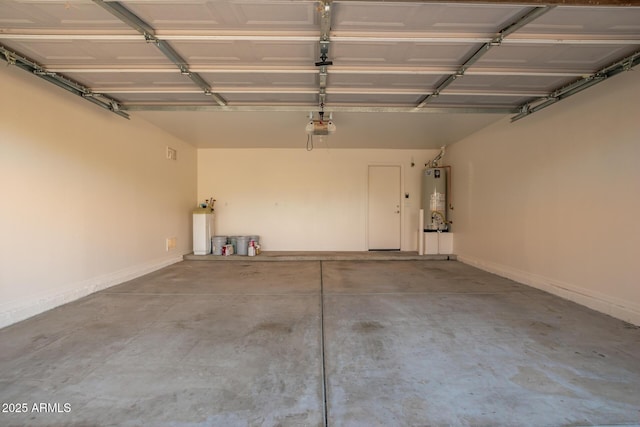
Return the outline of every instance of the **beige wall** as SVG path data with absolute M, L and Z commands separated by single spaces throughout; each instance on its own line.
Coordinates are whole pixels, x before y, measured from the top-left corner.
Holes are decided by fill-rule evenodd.
M 455 205 L 453 216 L 456 252 L 461 260 L 546 290 L 640 325 L 640 153 L 640 73 L 633 71 L 621 75 L 515 123 L 503 120 L 447 148 L 446 161 L 453 166 Z
M 0 66 L 0 205 L 0 263 L 0 327 L 93 292 L 180 260 L 182 255 L 191 251 L 190 213 L 196 199 L 196 150 L 139 119 L 128 121 L 38 79 L 14 67 Z M 171 162 L 164 159 L 167 144 L 178 150 L 178 162 Z M 177 237 L 178 248 L 167 253 L 165 245 L 165 237 Z
M 217 197 L 216 227 L 219 234 L 260 234 L 266 250 L 367 250 L 367 169 L 369 165 L 400 165 L 402 169 L 402 194 L 409 193 L 410 199 L 402 199 L 402 250 L 416 250 L 421 171 L 425 161 L 434 157 L 438 150 L 326 149 L 210 149 L 198 150 L 139 119 L 127 121 L 71 95 L 13 67 L 0 67 L 0 235 L 0 327 L 179 260 L 191 250 L 191 210 L 196 200 Z M 546 290 L 640 325 L 640 263 L 636 262 L 640 240 L 640 102 L 640 74 L 630 71 L 512 125 L 507 118 L 447 148 L 446 163 L 453 165 L 455 251 L 463 261 Z M 166 145 L 179 149 L 177 163 L 165 160 Z M 165 249 L 166 237 L 177 237 L 178 247 L 169 253 Z
M 402 250 L 417 250 L 418 211 L 420 207 L 420 176 L 425 162 L 437 154 L 439 150 L 370 150 L 317 148 L 309 153 L 302 147 L 298 149 L 199 149 L 198 154 L 198 198 L 203 200 L 211 196 L 216 198 L 215 234 L 232 235 L 260 234 L 264 250 L 331 250 L 360 251 L 367 250 L 367 208 L 368 166 L 381 164 L 400 165 L 402 172 L 402 194 L 409 193 L 409 199 L 402 198 Z M 416 166 L 411 167 L 412 158 Z

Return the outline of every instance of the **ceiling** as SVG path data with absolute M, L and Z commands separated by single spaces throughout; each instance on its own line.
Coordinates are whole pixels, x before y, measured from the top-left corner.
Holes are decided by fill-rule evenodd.
M 640 8 L 631 1 L 598 1 L 599 6 L 591 6 L 589 1 L 520 4 L 499 2 L 360 1 L 250 0 L 138 0 L 108 1 L 2 0 L 0 8 L 0 57 L 117 114 L 142 118 L 199 147 L 235 146 L 258 147 L 299 146 L 307 138 L 304 129 L 309 112 L 330 111 L 339 130 L 330 138 L 337 147 L 362 146 L 381 148 L 433 148 L 455 141 L 506 116 L 523 117 L 640 63 Z M 410 132 L 399 145 L 395 135 Z

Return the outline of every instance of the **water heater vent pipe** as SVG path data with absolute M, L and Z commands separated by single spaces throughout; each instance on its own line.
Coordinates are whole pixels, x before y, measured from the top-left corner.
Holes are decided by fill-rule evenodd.
M 435 168 L 439 167 L 439 163 L 445 153 L 445 146 L 440 147 L 440 153 L 433 159 L 427 162 L 425 165 L 426 168 Z

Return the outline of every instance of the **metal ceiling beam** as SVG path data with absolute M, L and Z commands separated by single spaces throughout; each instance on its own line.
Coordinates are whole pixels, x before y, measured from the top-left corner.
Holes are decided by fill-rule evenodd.
M 129 26 L 146 37 L 155 38 L 155 30 L 149 25 L 132 12 L 127 9 L 127 8 L 117 1 L 113 1 L 93 0 L 94 3 L 103 8 L 108 12 L 113 15 L 121 21 Z
M 210 112 L 301 112 L 307 113 L 314 107 L 310 105 L 249 105 L 241 106 L 189 105 L 163 104 L 144 104 L 141 103 L 124 106 L 125 110 L 130 111 L 187 111 Z M 329 106 L 324 109 L 328 112 L 384 113 L 406 113 L 429 114 L 433 113 L 442 114 L 456 113 L 463 114 L 501 114 L 503 115 L 514 114 L 518 112 L 516 108 L 494 107 L 430 107 L 418 109 L 412 106 L 408 107 L 377 106 Z
M 463 76 L 470 67 L 474 64 L 493 47 L 501 45 L 504 39 L 521 28 L 554 8 L 554 6 L 542 6 L 531 9 L 525 14 L 515 21 L 498 32 L 492 40 L 486 43 L 479 49 L 473 53 L 455 73 L 450 75 L 437 87 L 435 91 L 427 95 L 418 103 L 417 108 L 422 108 L 434 98 L 438 96 L 445 89 L 458 78 Z
M 457 68 L 423 67 L 396 67 L 392 66 L 376 68 L 372 67 L 351 67 L 335 65 L 331 69 L 331 74 L 356 74 L 365 75 L 369 74 L 380 75 L 439 75 L 455 73 Z M 284 68 L 260 67 L 244 68 L 240 67 L 224 68 L 210 68 L 206 66 L 192 66 L 191 71 L 199 73 L 242 74 L 318 74 L 319 70 L 315 68 Z M 568 77 L 585 75 L 585 71 L 533 71 L 521 69 L 476 69 L 468 69 L 464 75 L 501 76 L 527 76 L 550 77 Z M 181 71 L 175 68 L 73 68 L 52 66 L 47 69 L 61 73 L 146 73 L 175 74 Z
M 566 38 L 545 38 L 547 37 L 537 38 L 529 36 L 527 37 L 505 39 L 502 44 L 507 45 L 586 45 L 591 46 L 610 45 L 640 45 L 640 38 L 631 38 L 627 39 L 623 38 L 606 38 L 602 37 L 594 38 L 584 38 L 580 39 L 564 37 Z
M 505 5 L 503 4 L 518 5 L 549 5 L 572 6 L 587 6 L 596 7 L 619 6 L 640 6 L 640 0 L 507 0 L 509 1 L 501 0 L 379 0 L 386 3 L 436 3 L 469 4 L 485 4 L 489 5 L 494 4 Z M 337 2 L 344 3 L 371 2 L 373 0 L 336 0 Z
M 409 43 L 459 44 L 464 43 L 475 44 L 492 42 L 493 39 L 485 37 L 462 35 L 455 35 L 443 36 L 431 33 L 417 34 L 406 34 L 396 33 L 382 36 L 378 34 L 346 34 L 342 31 L 341 35 L 330 34 L 331 42 L 362 43 L 376 43 L 380 42 Z M 524 44 L 565 45 L 640 45 L 640 37 L 622 38 L 599 36 L 593 36 L 578 39 L 573 37 L 556 35 L 552 36 L 541 34 L 540 36 L 530 35 L 526 37 L 506 39 L 501 44 L 518 45 Z M 153 36 L 164 41 L 277 41 L 300 42 L 317 42 L 317 36 L 297 35 L 293 34 L 285 35 L 274 35 L 272 31 L 259 34 L 214 35 L 171 35 Z M 25 41 L 38 40 L 78 40 L 101 41 L 139 41 L 139 35 L 107 34 L 82 34 L 72 33 L 68 34 L 54 33 L 25 34 L 21 33 L 0 33 L 0 39 Z
M 319 8 L 320 28 L 320 38 L 319 42 L 320 48 L 320 61 L 314 64 L 319 68 L 319 80 L 318 103 L 322 110 L 324 107 L 326 99 L 327 76 L 328 78 L 327 66 L 332 65 L 332 61 L 328 61 L 328 54 L 330 41 L 331 21 L 331 4 L 332 0 L 321 0 Z
M 280 87 L 225 87 L 221 91 L 219 87 L 219 93 L 249 94 L 283 93 L 292 94 L 316 94 L 318 89 L 312 88 Z M 161 89 L 149 88 L 140 88 L 136 89 L 126 88 L 101 88 L 97 87 L 93 90 L 98 93 L 127 94 L 197 94 L 202 92 L 195 89 L 173 88 L 165 88 Z
M 93 2 L 106 10 L 120 20 L 143 35 L 146 41 L 155 45 L 163 54 L 168 59 L 177 66 L 181 73 L 186 76 L 207 95 L 211 96 L 219 105 L 224 106 L 226 102 L 223 97 L 218 94 L 213 92 L 211 87 L 201 76 L 196 73 L 191 71 L 186 61 L 167 42 L 156 37 L 154 29 L 144 21 L 117 1 L 92 0 Z
M 317 89 L 306 87 L 222 87 L 217 89 L 220 93 L 233 94 L 309 94 L 317 93 Z M 421 95 L 424 89 L 418 88 L 361 88 L 339 87 L 326 88 L 326 94 L 384 95 Z M 200 93 L 197 89 L 172 88 L 157 89 L 155 88 L 136 88 L 138 89 L 116 87 L 110 88 L 93 87 L 94 93 L 123 94 L 196 94 Z M 455 96 L 485 96 L 508 97 L 542 97 L 547 95 L 547 92 L 537 91 L 491 91 L 457 90 L 448 90 L 442 95 Z
M 300 67 L 276 68 L 267 66 L 247 67 L 234 67 L 226 68 L 203 66 L 191 66 L 190 71 L 198 73 L 219 73 L 242 74 L 254 73 L 261 74 L 317 74 L 319 69 L 308 67 Z M 175 68 L 151 68 L 129 67 L 85 68 L 73 68 L 62 66 L 54 66 L 49 69 L 61 72 L 74 73 L 160 73 L 173 74 L 180 73 L 180 70 Z
M 436 35 L 417 35 L 378 36 L 360 36 L 350 35 L 332 36 L 332 41 L 336 42 L 357 43 L 375 43 L 379 42 L 383 43 L 387 42 L 398 43 L 422 43 L 445 44 L 460 44 L 495 43 L 494 40 L 486 37 L 470 37 L 465 35 L 455 36 L 440 37 Z M 573 38 L 566 36 L 550 36 L 542 34 L 538 37 L 535 35 L 514 39 L 502 40 L 501 43 L 514 45 L 527 44 L 557 44 L 568 45 L 572 44 L 587 45 L 633 45 L 640 44 L 640 38 L 617 38 L 595 37 L 584 39 Z
M 31 73 L 41 78 L 46 81 L 70 92 L 88 101 L 112 112 L 120 116 L 128 119 L 129 115 L 122 111 L 122 107 L 118 101 L 105 95 L 97 93 L 75 81 L 61 74 L 48 70 L 44 67 L 0 45 L 0 56 L 10 65 L 12 65 Z
M 557 89 L 545 96 L 526 103 L 519 107 L 520 113 L 511 119 L 512 122 L 516 121 L 534 113 L 599 83 L 609 78 L 625 71 L 629 71 L 640 63 L 640 51 L 631 55 L 604 68 L 597 72 Z

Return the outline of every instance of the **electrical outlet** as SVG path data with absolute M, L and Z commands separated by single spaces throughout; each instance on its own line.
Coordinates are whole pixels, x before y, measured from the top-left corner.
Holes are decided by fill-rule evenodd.
M 169 251 L 175 249 L 177 245 L 177 239 L 176 237 L 172 237 L 170 238 L 166 238 L 166 251 Z
M 167 147 L 166 158 L 169 160 L 177 160 L 177 150 L 173 148 L 169 147 Z

